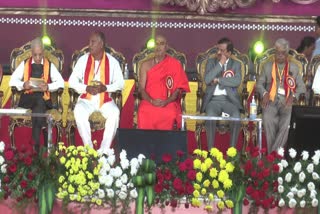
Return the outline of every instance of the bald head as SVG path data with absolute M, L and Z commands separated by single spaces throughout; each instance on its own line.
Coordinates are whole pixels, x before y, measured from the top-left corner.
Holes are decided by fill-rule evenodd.
M 32 58 L 36 64 L 41 64 L 42 60 L 44 56 L 44 46 L 40 37 L 39 37 L 35 38 L 35 39 L 31 41 L 31 48 Z
M 155 53 L 156 57 L 161 58 L 163 58 L 165 55 L 168 47 L 166 38 L 165 37 L 161 35 L 157 35 L 155 38 Z

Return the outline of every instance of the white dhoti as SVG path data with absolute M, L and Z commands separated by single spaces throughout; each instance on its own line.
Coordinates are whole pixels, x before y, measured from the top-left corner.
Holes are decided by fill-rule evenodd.
M 91 130 L 89 120 L 89 116 L 95 111 L 100 111 L 104 118 L 106 118 L 105 127 L 103 135 L 103 139 L 101 143 L 100 149 L 99 149 L 102 153 L 110 147 L 116 133 L 119 123 L 120 112 L 119 109 L 113 100 L 102 105 L 100 109 L 98 105 L 93 105 L 91 101 L 85 100 L 79 98 L 79 99 L 74 109 L 74 114 L 78 130 L 84 144 L 93 147 L 91 136 Z

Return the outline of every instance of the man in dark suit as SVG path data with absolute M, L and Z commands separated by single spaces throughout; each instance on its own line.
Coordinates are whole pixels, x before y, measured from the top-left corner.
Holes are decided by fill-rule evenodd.
M 223 112 L 227 114 L 231 117 L 240 118 L 240 111 L 242 107 L 237 89 L 240 84 L 242 79 L 241 70 L 241 63 L 232 57 L 233 49 L 233 43 L 227 38 L 223 38 L 218 41 L 218 48 L 217 57 L 208 59 L 204 78 L 206 86 L 206 90 L 201 111 L 206 113 L 209 116 L 221 116 Z M 215 131 L 216 121 L 206 121 L 206 129 L 208 144 L 208 150 L 214 146 Z M 240 121 L 235 121 L 230 123 L 231 137 L 230 142 L 231 146 L 235 146 L 238 136 L 240 128 Z

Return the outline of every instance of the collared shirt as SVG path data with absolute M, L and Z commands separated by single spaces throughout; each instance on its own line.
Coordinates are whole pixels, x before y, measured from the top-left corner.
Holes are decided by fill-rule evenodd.
M 80 94 L 86 93 L 86 89 L 87 85 L 85 84 L 84 83 L 84 79 L 85 71 L 89 54 L 90 53 L 88 53 L 80 57 L 75 66 L 72 73 L 69 78 L 69 87 L 74 89 Z M 109 61 L 109 74 L 110 84 L 106 85 L 107 89 L 106 91 L 110 93 L 118 90 L 122 90 L 124 86 L 124 81 L 121 68 L 118 61 L 113 57 L 109 54 L 107 52 L 107 56 Z M 100 96 L 98 93 L 97 95 L 91 96 L 91 100 L 84 99 L 78 98 L 80 99 L 91 104 L 95 106 L 99 106 L 100 104 Z M 100 66 L 100 61 L 96 60 L 95 59 L 94 66 L 94 71 L 98 73 L 95 73 L 94 80 L 99 81 L 100 81 L 100 69 L 97 68 Z
M 315 47 L 315 48 L 313 52 L 312 57 L 314 57 L 316 55 L 320 54 L 320 37 L 316 40 Z
M 227 95 L 226 90 L 224 89 L 220 89 L 219 85 L 218 83 L 213 94 L 215 96 L 223 95 Z M 219 61 L 219 65 L 223 68 L 223 71 L 226 71 L 227 69 L 227 64 L 229 60 L 229 57 L 223 66 Z
M 52 92 L 57 90 L 60 88 L 64 88 L 64 81 L 61 75 L 53 63 L 51 63 L 50 70 L 50 75 L 51 83 L 48 83 L 48 91 Z M 14 86 L 20 91 L 23 90 L 24 78 L 24 71 L 25 61 L 21 62 L 14 72 L 12 73 L 9 84 L 11 87 Z M 43 60 L 42 58 L 41 64 L 43 64 Z M 32 63 L 34 63 L 34 61 L 32 58 Z

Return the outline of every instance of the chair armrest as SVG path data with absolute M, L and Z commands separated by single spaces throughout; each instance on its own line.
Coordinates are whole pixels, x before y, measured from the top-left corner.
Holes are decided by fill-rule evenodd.
M 68 109 L 68 112 L 72 112 L 74 109 L 78 99 L 79 95 L 73 88 L 69 88 L 68 90 L 70 98 Z
M 313 96 L 312 105 L 315 106 L 319 107 L 320 105 L 320 94 L 314 94 Z
M 181 94 L 180 104 L 182 112 L 182 114 L 186 114 L 186 106 L 185 102 L 186 92 L 184 91 L 182 91 Z
M 116 90 L 118 91 L 112 93 L 112 95 L 111 95 L 115 102 L 115 103 L 118 107 L 121 113 L 122 107 L 122 92 L 120 90 Z
M 202 89 L 198 89 L 196 94 L 197 96 L 196 106 L 196 110 L 197 114 L 200 114 L 201 110 L 202 104 L 204 93 Z
M 260 97 L 260 95 L 257 91 L 256 89 L 254 94 L 257 107 L 257 115 L 261 114 L 262 113 L 262 109 L 260 101 L 261 101 L 262 97 Z
M 299 95 L 298 104 L 298 105 L 303 106 L 307 105 L 306 104 L 306 97 L 304 93 L 303 93 Z
M 18 106 L 21 94 L 25 91 L 24 90 L 20 91 L 18 91 L 17 87 L 13 86 L 11 88 L 12 93 L 11 108 L 17 108 Z
M 249 113 L 248 115 L 248 98 L 249 94 L 246 87 L 244 87 L 242 91 L 242 104 L 244 109 L 244 113 L 245 117 L 248 117 Z

